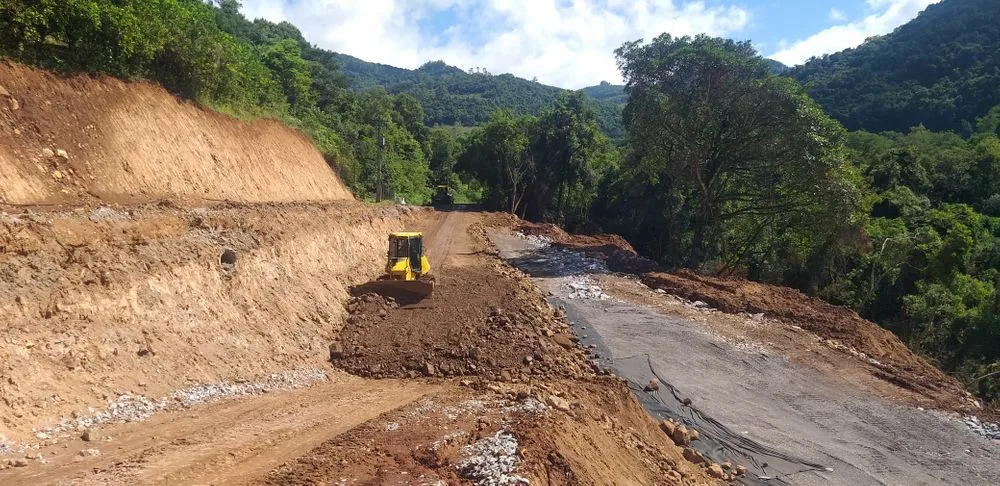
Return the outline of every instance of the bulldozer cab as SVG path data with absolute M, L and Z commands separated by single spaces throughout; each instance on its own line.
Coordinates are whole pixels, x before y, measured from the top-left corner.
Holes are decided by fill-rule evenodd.
M 390 278 L 397 280 L 414 280 L 430 272 L 430 265 L 424 254 L 422 233 L 414 232 L 399 232 L 390 234 L 389 239 L 389 251 L 387 268 Z
M 397 232 L 389 234 L 386 268 L 385 274 L 377 280 L 352 289 L 352 295 L 358 295 L 368 292 L 373 292 L 388 297 L 392 297 L 403 303 L 411 303 L 421 300 L 430 296 L 434 289 L 434 277 L 430 273 L 431 269 L 428 257 L 424 253 L 423 233 L 415 232 Z
M 432 205 L 439 206 L 446 205 L 450 205 L 454 204 L 454 199 L 449 190 L 449 187 L 446 185 L 437 185 L 435 194 L 432 197 Z
M 418 233 L 395 233 L 390 235 L 389 242 L 389 259 L 397 262 L 402 259 L 408 259 L 409 267 L 419 273 L 422 266 L 421 261 L 423 254 L 422 236 Z

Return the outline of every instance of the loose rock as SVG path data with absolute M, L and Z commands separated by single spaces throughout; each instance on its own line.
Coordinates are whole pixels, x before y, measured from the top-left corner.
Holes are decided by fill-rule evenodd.
M 689 448 L 685 448 L 683 451 L 683 457 L 690 462 L 697 464 L 705 463 L 705 460 L 701 453 L 693 449 Z
M 671 438 L 676 445 L 681 446 L 685 446 L 690 444 L 690 436 L 687 428 L 682 425 L 677 427 L 676 427 L 672 434 L 671 433 Z
M 551 407 L 564 411 L 570 411 L 570 404 L 567 400 L 560 397 L 554 395 L 550 395 L 546 401 Z

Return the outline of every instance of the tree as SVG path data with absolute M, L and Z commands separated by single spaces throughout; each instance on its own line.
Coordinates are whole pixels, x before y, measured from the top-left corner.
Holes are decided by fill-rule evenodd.
M 589 221 L 589 212 L 600 183 L 609 170 L 617 165 L 617 155 L 611 143 L 601 132 L 597 125 L 597 116 L 584 94 L 577 92 L 563 94 L 552 107 L 543 111 L 538 120 L 536 132 L 533 136 L 535 156 L 538 174 L 532 191 L 534 206 L 532 216 L 536 219 L 557 222 L 569 226 L 573 226 Z
M 535 173 L 535 161 L 530 150 L 530 135 L 538 121 L 531 117 L 516 117 L 506 110 L 497 110 L 492 117 L 490 122 L 472 135 L 461 157 L 460 163 L 463 169 L 473 174 L 486 185 L 487 191 L 486 199 L 489 206 L 503 209 L 515 214 L 522 210 L 522 202 Z
M 264 63 L 275 73 L 277 80 L 290 103 L 294 107 L 301 108 L 315 105 L 318 97 L 312 90 L 312 79 L 309 65 L 302 57 L 299 43 L 292 39 L 282 39 L 265 50 Z
M 630 160 L 656 185 L 651 190 L 670 192 L 674 207 L 659 214 L 674 214 L 662 221 L 672 245 L 685 256 L 667 261 L 672 265 L 715 266 L 725 270 L 748 264 L 762 272 L 779 250 L 792 255 L 803 265 L 817 249 L 843 233 L 860 203 L 860 181 L 847 162 L 842 142 L 845 131 L 818 108 L 795 81 L 771 75 L 769 67 L 756 53 L 751 44 L 702 36 L 675 38 L 666 33 L 646 45 L 639 41 L 624 44 L 616 53 L 630 99 L 624 113 L 634 152 Z

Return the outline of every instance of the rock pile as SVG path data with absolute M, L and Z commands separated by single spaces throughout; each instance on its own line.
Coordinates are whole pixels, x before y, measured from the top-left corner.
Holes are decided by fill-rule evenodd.
M 992 440 L 1000 440 L 1000 424 L 996 423 L 982 422 L 975 416 L 970 416 L 963 419 L 962 422 L 972 430 L 978 434 Z
M 471 480 L 478 486 L 503 486 L 526 485 L 530 482 L 525 478 L 514 474 L 518 461 L 518 442 L 516 437 L 509 432 L 502 430 L 493 435 L 461 449 L 464 459 L 455 466 L 463 478 Z

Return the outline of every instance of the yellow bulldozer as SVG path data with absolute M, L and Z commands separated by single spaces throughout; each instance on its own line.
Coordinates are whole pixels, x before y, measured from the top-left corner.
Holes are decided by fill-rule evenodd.
M 430 274 L 431 268 L 429 260 L 424 251 L 423 236 L 421 232 L 398 232 L 389 234 L 386 273 L 379 280 L 368 285 L 368 290 L 400 300 L 419 300 L 431 296 L 434 286 L 434 279 Z

